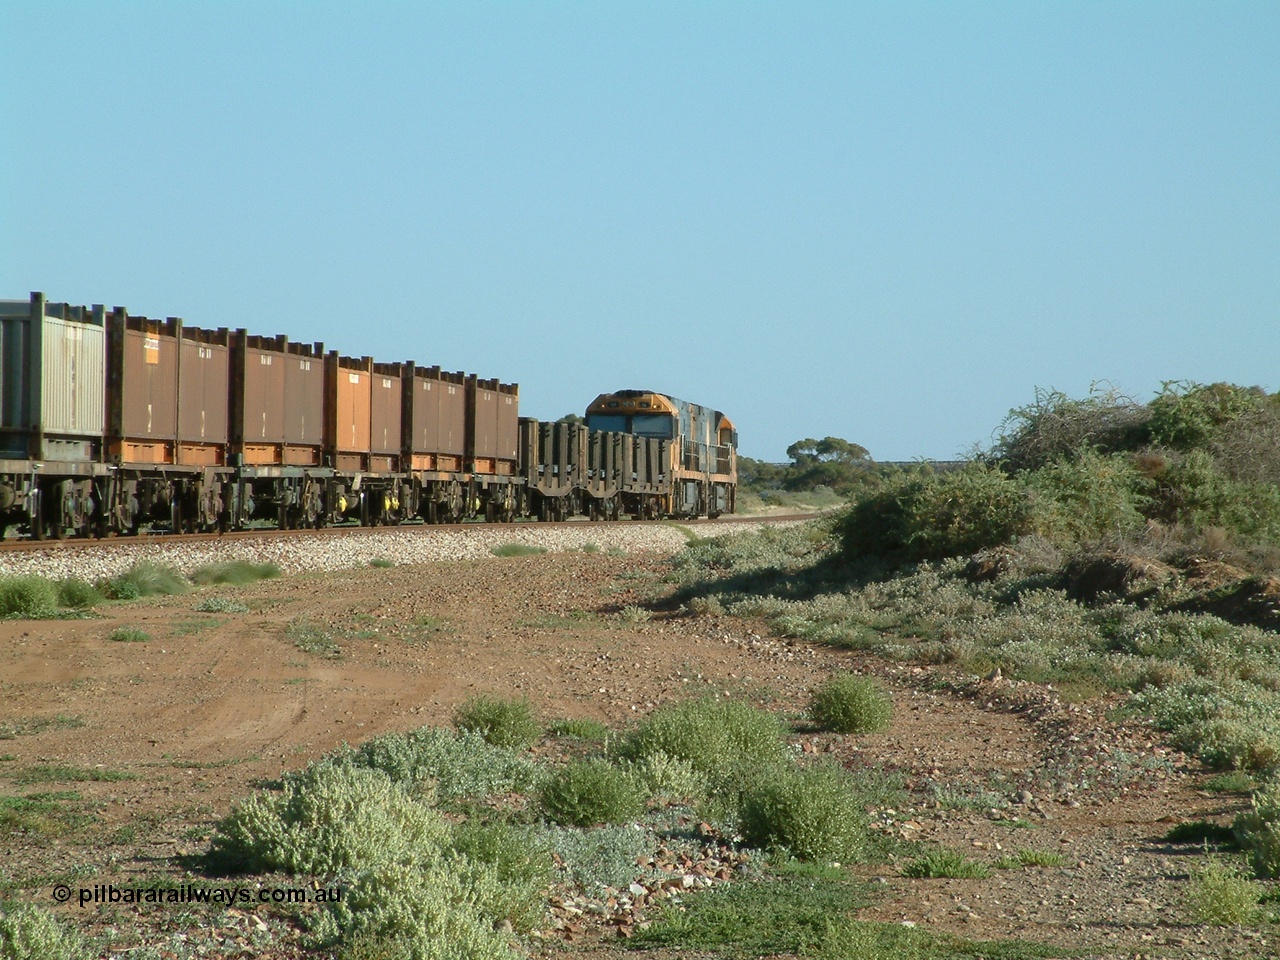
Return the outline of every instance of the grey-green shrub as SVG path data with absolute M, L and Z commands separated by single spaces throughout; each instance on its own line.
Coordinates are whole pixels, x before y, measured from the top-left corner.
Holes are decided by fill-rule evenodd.
M 830 678 L 813 692 L 808 710 L 810 719 L 822 729 L 847 734 L 871 733 L 885 729 L 889 724 L 892 714 L 892 699 L 884 687 L 872 678 L 847 674 Z
M 640 873 L 636 859 L 653 851 L 654 844 L 650 833 L 632 826 L 608 826 L 591 829 L 583 829 L 549 826 L 544 832 L 548 845 L 557 857 L 563 871 L 573 881 L 585 890 L 593 891 L 601 887 L 623 887 Z
M 639 816 L 644 810 L 644 791 L 640 784 L 627 772 L 600 758 L 572 761 L 554 772 L 544 781 L 539 790 L 539 804 L 547 817 L 557 823 L 583 827 L 604 824 L 621 823 Z
M 350 941 L 386 944 L 388 956 L 412 960 L 514 960 L 516 954 L 508 938 L 496 928 L 502 918 L 485 909 L 503 897 L 500 883 L 491 875 L 463 861 L 427 865 L 386 862 L 361 870 L 344 891 L 344 896 L 317 919 L 313 930 L 319 943 Z
M 79 933 L 61 924 L 49 913 L 32 905 L 20 904 L 0 905 L 0 960 L 79 960 L 87 955 L 86 945 Z
M 541 728 L 533 714 L 532 707 L 527 699 L 503 699 L 481 695 L 470 698 L 455 712 L 454 723 L 460 731 L 476 733 L 495 746 L 523 749 L 535 742 L 541 733 Z
M 785 760 L 784 727 L 777 717 L 741 702 L 700 699 L 662 708 L 650 715 L 628 736 L 622 747 L 623 756 L 636 761 L 658 753 L 688 762 L 708 784 L 717 785 L 733 780 L 749 772 L 780 763 Z
M 209 857 L 212 867 L 229 872 L 282 872 L 299 875 L 325 876 L 382 863 L 411 864 L 435 859 L 446 840 L 449 828 L 439 813 L 413 798 L 382 771 L 321 763 L 284 778 L 281 792 L 260 791 L 237 804 L 218 826 L 212 840 Z
M 58 605 L 58 590 L 52 582 L 43 578 L 34 576 L 14 576 L 0 579 L 0 616 L 9 616 L 28 619 L 46 617 L 54 613 Z
M 345 747 L 323 762 L 381 770 L 395 781 L 408 787 L 425 782 L 431 782 L 437 798 L 443 801 L 481 799 L 493 794 L 527 790 L 534 784 L 539 772 L 532 760 L 510 749 L 489 744 L 478 732 L 459 732 L 445 728 L 425 727 L 414 731 L 387 734 L 371 739 L 355 749 Z
M 740 814 L 740 830 L 745 842 L 753 846 L 781 849 L 800 860 L 846 861 L 856 859 L 863 849 L 867 836 L 868 818 L 847 772 L 832 763 L 805 768 L 783 768 L 745 791 Z

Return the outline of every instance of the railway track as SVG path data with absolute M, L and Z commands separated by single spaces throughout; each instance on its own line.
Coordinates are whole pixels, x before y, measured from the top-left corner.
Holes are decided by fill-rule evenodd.
M 507 545 L 519 544 L 537 551 L 617 551 L 658 550 L 673 553 L 686 543 L 686 530 L 695 529 L 701 534 L 812 520 L 810 514 L 781 517 L 723 517 L 715 520 L 667 521 L 602 521 L 520 522 L 505 524 L 469 523 L 442 525 L 411 524 L 373 527 L 332 527 L 298 530 L 267 529 L 213 534 L 146 534 L 136 537 L 50 541 L 7 541 L 0 545 L 0 575 L 33 574 L 57 579 L 73 576 L 92 581 L 113 576 L 140 562 L 168 565 L 187 573 L 201 566 L 235 560 L 275 564 L 286 572 L 359 567 L 375 562 L 411 563 L 482 558 Z
M 336 525 L 327 527 L 283 530 L 268 528 L 206 533 L 172 533 L 166 530 L 139 533 L 136 537 L 72 538 L 57 540 L 34 540 L 16 537 L 0 540 L 0 554 L 72 550 L 90 550 L 117 545 L 218 543 L 265 538 L 300 539 L 338 537 L 355 533 L 400 532 L 443 533 L 484 529 L 501 530 L 659 526 L 716 527 L 732 527 L 736 525 L 804 521 L 817 518 L 817 514 L 758 516 L 724 516 L 713 519 L 699 518 L 676 521 L 639 521 L 635 520 L 597 521 L 582 519 L 549 522 L 521 521 L 507 525 L 468 522 L 451 524 L 409 523 L 391 526 Z

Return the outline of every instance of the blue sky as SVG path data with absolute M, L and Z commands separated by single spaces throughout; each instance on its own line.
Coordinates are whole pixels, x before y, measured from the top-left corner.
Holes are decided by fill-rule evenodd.
M 384 361 L 407 359 L 521 383 L 521 412 L 546 419 L 581 410 L 597 393 L 626 386 L 656 389 L 725 410 L 739 426 L 743 454 L 780 461 L 792 440 L 836 434 L 865 445 L 876 459 L 951 458 L 989 439 L 1009 409 L 1032 401 L 1036 386 L 1081 395 L 1104 380 L 1145 401 L 1165 379 L 1220 380 L 1280 388 L 1280 4 L 1266 2 L 764 3 L 75 2 L 11 0 L 1 4 L 0 298 L 41 290 L 54 299 L 125 306 L 135 313 L 288 336 Z

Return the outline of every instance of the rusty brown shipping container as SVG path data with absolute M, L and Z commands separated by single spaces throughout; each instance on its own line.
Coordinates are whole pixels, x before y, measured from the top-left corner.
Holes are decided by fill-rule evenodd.
M 228 329 L 208 330 L 184 326 L 181 330 L 178 379 L 178 438 L 177 463 L 185 465 L 218 466 L 226 464 L 229 433 L 230 337 Z
M 371 396 L 373 360 L 368 357 L 358 359 L 339 356 L 335 350 L 327 355 L 324 366 L 325 378 L 325 434 L 324 446 L 331 465 L 336 469 L 344 471 L 364 471 L 369 469 L 371 441 Z
M 439 367 L 420 368 L 411 362 L 402 365 L 404 457 L 406 469 L 421 471 L 457 472 L 462 470 L 465 451 L 466 413 L 466 376 L 463 372 L 452 373 L 442 372 Z
M 232 394 L 230 431 L 232 450 L 248 466 L 290 465 L 295 466 L 315 466 L 320 464 L 323 439 L 321 433 L 324 396 L 323 344 L 291 344 L 284 335 L 271 338 L 249 335 L 242 329 L 233 337 L 231 369 Z
M 396 472 L 399 468 L 399 460 L 403 446 L 401 433 L 403 397 L 401 364 L 374 363 L 371 371 L 370 432 L 370 470 L 378 472 Z
M 164 321 L 129 315 L 123 307 L 116 307 L 108 317 L 107 402 L 108 448 L 112 458 L 124 463 L 172 464 L 176 462 L 178 435 L 178 383 L 180 356 L 181 321 L 173 317 Z
M 519 442 L 518 425 L 518 386 L 514 384 L 502 384 L 497 379 L 481 380 L 473 375 L 467 379 L 467 406 L 468 428 L 467 459 L 473 472 L 483 474 L 512 475 L 516 474 Z
M 323 344 L 318 342 L 313 345 L 288 343 L 284 387 L 284 450 L 283 461 L 286 465 L 311 466 L 321 464 L 324 439 L 326 382 Z

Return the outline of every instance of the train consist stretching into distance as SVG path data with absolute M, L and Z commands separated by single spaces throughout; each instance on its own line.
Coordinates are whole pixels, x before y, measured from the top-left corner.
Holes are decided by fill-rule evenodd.
M 599 396 L 588 408 L 585 422 L 543 422 L 518 416 L 518 386 L 409 362 L 380 363 L 307 344 L 223 328 L 212 330 L 130 315 L 122 308 L 72 306 L 33 292 L 28 300 L 0 300 L 0 534 L 15 524 L 36 538 L 137 533 L 143 524 L 178 531 L 238 529 L 264 519 L 283 529 L 342 523 L 395 524 L 418 517 L 428 523 L 584 516 L 599 519 L 713 516 L 734 511 L 737 431 L 722 413 L 651 391 L 625 390 Z

